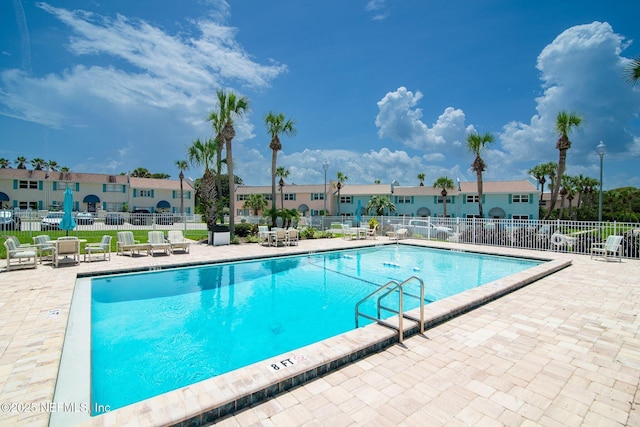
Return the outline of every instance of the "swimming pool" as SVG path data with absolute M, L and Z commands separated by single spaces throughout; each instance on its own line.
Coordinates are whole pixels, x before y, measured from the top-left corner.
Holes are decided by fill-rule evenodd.
M 390 280 L 403 280 L 412 275 L 421 276 L 426 284 L 426 300 L 436 300 L 537 265 L 539 261 L 447 251 L 401 245 L 222 264 L 200 267 L 92 278 L 92 361 L 92 402 L 109 405 L 113 409 L 226 372 L 353 329 L 355 303 L 374 289 Z

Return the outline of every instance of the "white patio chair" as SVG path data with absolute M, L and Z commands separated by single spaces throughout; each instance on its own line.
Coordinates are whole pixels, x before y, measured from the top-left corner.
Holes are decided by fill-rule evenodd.
M 593 243 L 591 249 L 591 259 L 593 259 L 594 255 L 599 255 L 606 261 L 617 258 L 620 263 L 621 261 L 622 243 L 623 236 L 610 235 L 604 243 Z

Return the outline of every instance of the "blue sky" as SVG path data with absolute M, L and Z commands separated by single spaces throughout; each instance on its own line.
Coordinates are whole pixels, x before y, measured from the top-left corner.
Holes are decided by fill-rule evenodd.
M 186 148 L 195 139 L 212 137 L 207 115 L 215 109 L 216 89 L 232 90 L 250 99 L 250 113 L 236 121 L 237 136 L 234 142 L 235 173 L 249 185 L 269 185 L 271 152 L 263 118 L 271 110 L 296 120 L 297 136 L 283 138 L 277 164 L 290 170 L 289 184 L 323 183 L 322 161 L 329 161 L 328 179 L 341 170 L 354 184 L 399 181 L 401 185 L 417 185 L 417 174 L 425 172 L 427 186 L 441 176 L 475 181 L 465 140 L 468 131 L 491 132 L 497 140 L 485 150 L 486 180 L 527 179 L 527 170 L 541 162 L 557 161 L 555 115 L 563 109 L 583 117 L 583 126 L 571 134 L 567 173 L 599 177 L 599 159 L 594 149 L 601 139 L 607 146 L 604 187 L 640 186 L 640 84 L 634 88 L 625 81 L 624 70 L 630 59 L 640 55 L 640 4 L 623 0 L 599 1 L 525 1 L 329 0 L 219 1 L 113 0 L 100 2 L 87 0 L 38 2 L 15 0 L 0 2 L 0 156 L 13 161 L 19 156 L 52 160 L 77 172 L 122 173 L 140 167 L 177 177 L 174 160 L 186 159 Z M 197 179 L 203 171 L 193 166 L 185 175 Z

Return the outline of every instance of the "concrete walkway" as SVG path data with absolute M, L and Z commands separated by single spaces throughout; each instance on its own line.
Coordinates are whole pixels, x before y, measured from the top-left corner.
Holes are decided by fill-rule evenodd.
M 640 304 L 640 261 L 625 260 L 621 263 L 606 263 L 581 256 L 553 254 L 554 258 L 572 258 L 571 266 L 502 298 L 426 331 L 425 336 L 414 336 L 391 348 L 368 357 L 218 422 L 222 425 L 272 425 L 277 426 L 326 425 L 334 427 L 345 425 L 558 425 L 640 425 L 638 384 L 640 377 L 640 341 L 638 337 Z M 132 258 L 114 255 L 111 260 L 55 269 L 45 264 L 33 270 L 0 273 L 0 402 L 0 425 L 47 425 L 52 407 L 47 410 L 46 403 L 52 401 L 75 278 L 81 272 L 249 257 L 260 255 L 353 246 L 372 242 L 348 242 L 341 239 L 325 239 L 314 241 L 300 241 L 300 248 L 267 248 L 254 245 L 215 247 L 193 245 L 191 254 Z M 151 414 L 145 424 L 143 416 L 128 420 L 129 425 L 162 424 L 162 418 Z M 493 252 L 524 255 L 541 253 L 495 248 L 482 248 Z M 461 244 L 455 248 L 470 249 Z M 451 244 L 428 243 L 434 246 Z

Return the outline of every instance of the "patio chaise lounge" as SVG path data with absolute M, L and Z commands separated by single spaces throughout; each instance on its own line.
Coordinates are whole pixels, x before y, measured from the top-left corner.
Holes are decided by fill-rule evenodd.
M 165 239 L 163 231 L 148 231 L 148 242 L 150 246 L 150 253 L 153 257 L 156 251 L 160 251 L 167 255 L 171 254 L 171 246 L 168 240 Z
M 16 268 L 37 268 L 38 258 L 37 248 L 34 246 L 27 246 L 23 245 L 19 247 L 15 242 L 15 240 L 7 238 L 4 243 L 6 249 L 7 271 Z
M 620 263 L 621 261 L 621 257 L 622 247 L 621 243 L 623 238 L 622 236 L 610 235 L 604 243 L 593 243 L 591 247 L 591 259 L 593 259 L 594 255 L 599 255 L 606 261 L 617 258 Z
M 141 243 L 137 240 L 134 240 L 133 232 L 129 231 L 122 231 L 117 233 L 118 242 L 117 243 L 117 254 L 122 255 L 126 252 L 129 252 L 129 256 L 133 256 L 135 254 L 140 254 L 141 251 L 145 251 L 148 256 L 150 251 L 151 246 L 147 243 Z
M 102 254 L 102 259 L 104 260 L 111 259 L 111 244 L 112 236 L 108 235 L 103 235 L 101 241 L 97 243 L 89 243 L 85 245 L 84 252 L 84 261 L 92 261 L 92 255 L 98 255 Z
M 189 252 L 191 242 L 185 239 L 181 230 L 169 230 L 167 240 L 169 242 L 171 249 L 172 254 L 176 249 L 180 249 L 187 253 Z

